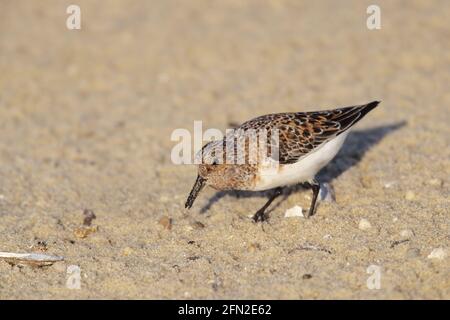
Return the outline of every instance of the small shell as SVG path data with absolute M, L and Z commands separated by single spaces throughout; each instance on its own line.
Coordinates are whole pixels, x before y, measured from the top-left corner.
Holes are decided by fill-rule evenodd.
M 287 210 L 286 211 L 284 216 L 287 217 L 304 217 L 302 210 L 303 209 L 299 206 L 295 206 Z
M 53 256 L 44 254 L 36 253 L 20 253 L 0 252 L 0 258 L 11 264 L 16 265 L 28 265 L 40 267 L 45 266 L 49 266 L 56 262 L 64 260 L 64 258 L 59 256 Z
M 427 258 L 429 259 L 433 259 L 442 260 L 447 256 L 447 253 L 445 249 L 440 247 L 432 250 L 430 254 L 429 254 Z
M 359 223 L 358 228 L 361 230 L 368 230 L 372 227 L 370 222 L 366 219 L 362 218 Z

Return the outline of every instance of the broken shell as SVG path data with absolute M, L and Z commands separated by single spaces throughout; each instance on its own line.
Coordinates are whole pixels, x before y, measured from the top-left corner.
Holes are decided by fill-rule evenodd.
M 362 218 L 359 223 L 358 228 L 362 230 L 367 230 L 371 228 L 372 227 L 370 222 L 366 219 Z
M 13 265 L 29 265 L 39 267 L 45 266 L 49 266 L 56 262 L 65 260 L 64 258 L 59 256 L 53 256 L 44 254 L 36 253 L 20 253 L 0 252 L 0 258 Z
M 447 256 L 447 253 L 445 249 L 440 247 L 432 250 L 430 254 L 429 254 L 427 258 L 429 259 L 433 259 L 442 260 Z
M 400 232 L 400 236 L 403 238 L 410 238 L 414 236 L 414 234 L 413 230 L 409 229 L 405 229 Z
M 299 206 L 295 206 L 287 210 L 286 211 L 284 216 L 287 217 L 304 217 L 304 216 L 302 212 L 302 208 Z

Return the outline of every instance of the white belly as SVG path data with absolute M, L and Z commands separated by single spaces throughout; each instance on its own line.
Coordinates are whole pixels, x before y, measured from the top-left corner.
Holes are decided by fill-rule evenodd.
M 281 165 L 278 167 L 264 167 L 259 170 L 259 179 L 255 187 L 255 191 L 265 190 L 281 186 L 291 185 L 312 180 L 318 172 L 321 169 L 333 159 L 338 152 L 350 130 L 347 131 L 330 141 L 326 143 L 310 154 L 302 158 L 297 162 L 293 164 Z

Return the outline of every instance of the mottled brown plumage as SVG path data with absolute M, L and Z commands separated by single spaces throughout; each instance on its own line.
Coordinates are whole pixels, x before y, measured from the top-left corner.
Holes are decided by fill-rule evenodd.
M 362 118 L 366 114 L 378 105 L 379 102 L 373 102 L 366 105 L 353 106 L 333 110 L 309 112 L 285 113 L 270 114 L 258 117 L 242 124 L 238 129 L 246 130 L 251 129 L 265 129 L 269 131 L 278 130 L 280 141 L 279 158 L 280 164 L 288 164 L 296 162 L 302 157 L 313 151 L 323 143 L 345 131 Z

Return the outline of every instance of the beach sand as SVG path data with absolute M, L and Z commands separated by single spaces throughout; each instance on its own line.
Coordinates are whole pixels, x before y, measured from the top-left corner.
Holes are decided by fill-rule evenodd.
M 376 1 L 381 9 L 381 30 L 366 29 L 367 7 L 374 1 L 346 1 L 341 6 L 332 1 L 178 1 L 76 1 L 81 9 L 81 30 L 66 29 L 66 8 L 72 1 L 9 1 L 0 2 L 0 252 L 37 252 L 61 256 L 66 260 L 49 267 L 12 266 L 0 260 L 0 299 L 92 299 L 96 298 L 195 299 L 398 299 L 450 299 L 449 228 L 450 196 L 450 56 L 449 1 Z M 365 103 L 379 99 L 383 103 L 356 125 L 338 156 L 319 176 L 336 191 L 336 203 L 322 202 L 313 218 L 284 218 L 285 211 L 297 205 L 306 210 L 310 204 L 311 190 L 292 190 L 273 203 L 268 224 L 254 224 L 249 217 L 266 201 L 268 193 L 218 193 L 209 187 L 202 192 L 190 212 L 183 205 L 197 175 L 194 165 L 176 165 L 171 162 L 172 132 L 179 127 L 192 131 L 195 119 L 203 121 L 203 129 L 224 129 L 260 115 L 277 112 L 318 110 Z M 95 212 L 90 235 L 83 228 L 84 209 Z M 82 272 L 70 274 L 71 265 L 78 266 Z M 69 285 L 79 279 L 80 290 Z

